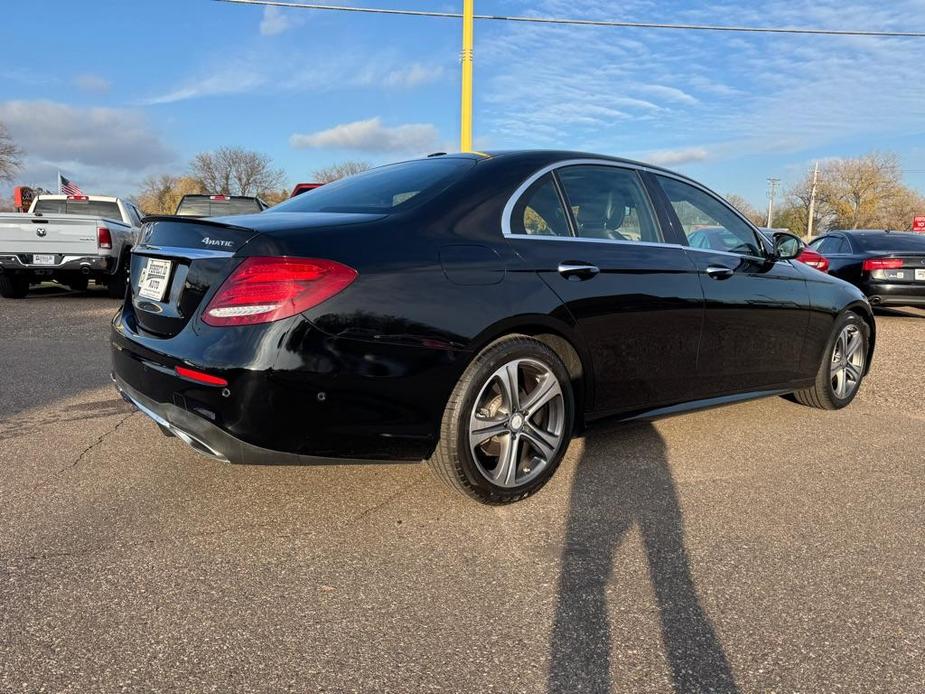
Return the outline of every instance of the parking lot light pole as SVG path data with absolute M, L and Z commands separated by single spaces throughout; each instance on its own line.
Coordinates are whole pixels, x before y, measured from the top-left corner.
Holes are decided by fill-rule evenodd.
M 460 146 L 462 152 L 472 152 L 473 86 L 473 55 L 474 33 L 474 0 L 464 0 L 463 15 L 463 30 L 461 60 L 462 67 L 461 96 Z

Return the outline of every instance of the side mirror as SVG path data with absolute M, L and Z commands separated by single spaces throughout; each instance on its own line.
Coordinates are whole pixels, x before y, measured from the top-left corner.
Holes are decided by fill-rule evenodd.
M 802 251 L 805 245 L 803 241 L 795 235 L 788 232 L 775 232 L 773 235 L 773 251 L 775 260 L 788 260 L 797 258 Z

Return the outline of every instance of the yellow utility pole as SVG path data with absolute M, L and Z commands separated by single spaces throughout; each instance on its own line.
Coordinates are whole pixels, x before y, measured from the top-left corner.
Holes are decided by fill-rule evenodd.
M 463 19 L 463 43 L 461 55 L 462 70 L 461 91 L 461 115 L 460 148 L 462 152 L 472 152 L 473 111 L 473 56 L 474 34 L 474 0 L 464 0 Z

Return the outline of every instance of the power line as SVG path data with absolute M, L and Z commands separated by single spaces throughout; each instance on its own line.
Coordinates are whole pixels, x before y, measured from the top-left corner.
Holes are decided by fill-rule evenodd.
M 651 29 L 682 30 L 724 32 L 815 35 L 896 38 L 925 38 L 925 32 L 906 32 L 851 30 L 839 30 L 819 28 L 737 26 L 689 24 L 678 24 L 608 20 L 493 15 L 475 14 L 474 19 L 479 20 L 502 21 L 525 23 L 536 23 L 550 25 L 567 25 Z M 327 4 L 290 2 L 279 0 L 214 0 L 220 2 L 248 5 L 255 5 L 314 10 L 390 15 L 462 19 L 462 13 L 434 11 L 359 7 Z

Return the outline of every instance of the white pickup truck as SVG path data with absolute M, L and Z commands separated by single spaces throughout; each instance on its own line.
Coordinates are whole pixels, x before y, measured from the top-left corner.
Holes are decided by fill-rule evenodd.
M 28 292 L 31 284 L 53 280 L 77 290 L 85 289 L 90 279 L 107 286 L 112 297 L 122 298 L 125 292 L 130 251 L 140 232 L 142 215 L 133 204 L 115 197 L 96 196 L 38 195 L 27 213 L 0 214 L 0 296 L 7 298 L 23 298 Z

